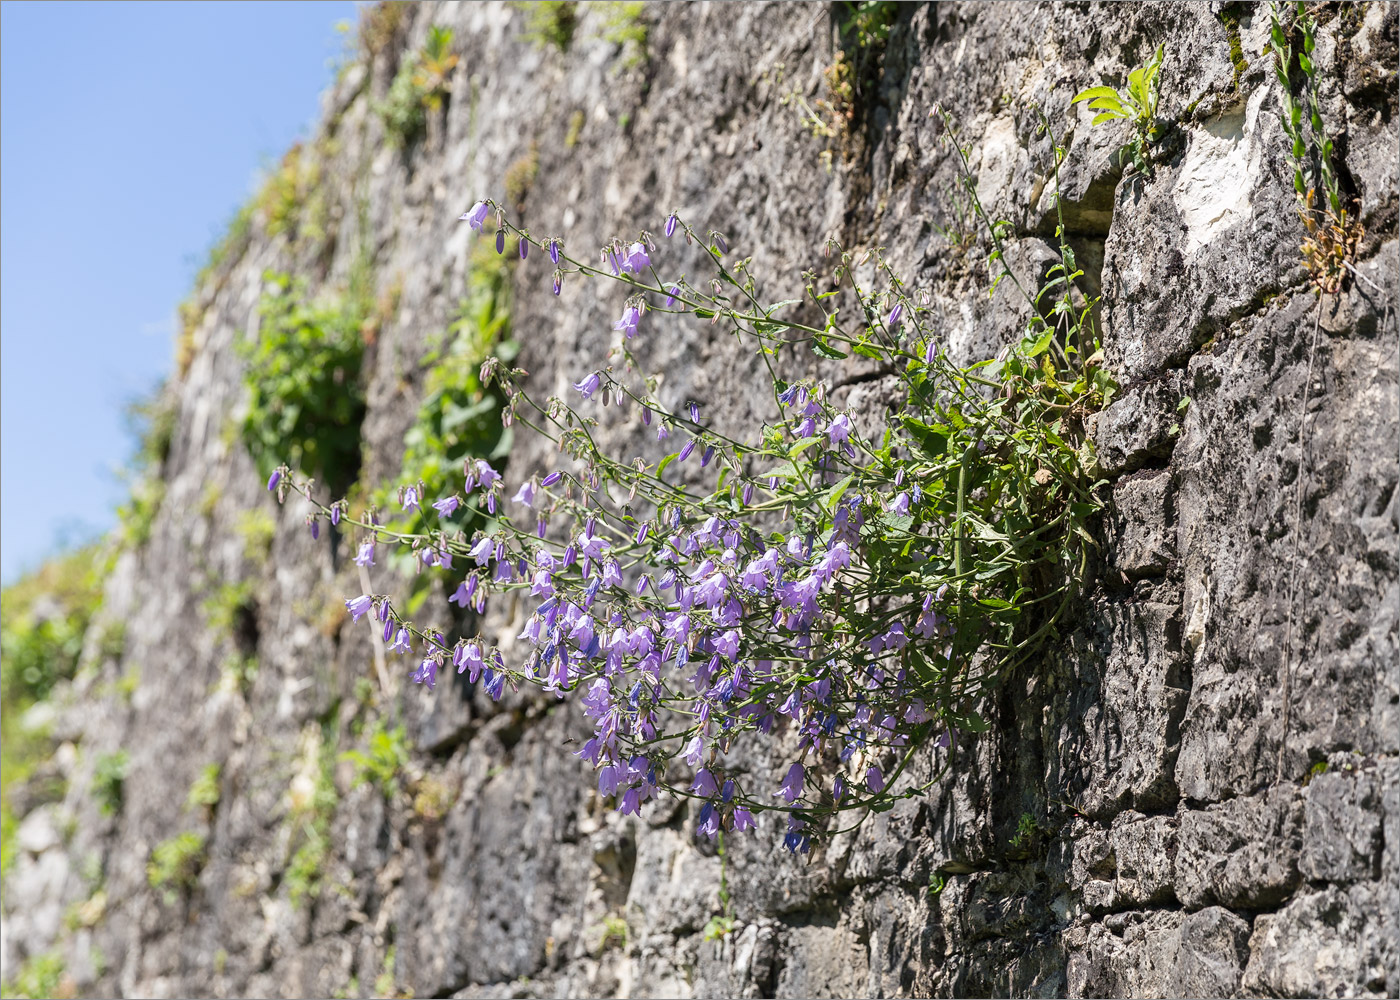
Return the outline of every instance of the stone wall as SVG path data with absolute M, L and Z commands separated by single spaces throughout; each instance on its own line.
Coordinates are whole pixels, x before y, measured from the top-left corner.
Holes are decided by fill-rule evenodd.
M 317 241 L 254 232 L 197 291 L 192 361 L 166 393 L 179 418 L 152 540 L 117 563 L 103 614 L 127 624 L 124 656 L 103 660 L 95 639 L 57 727 L 70 792 L 27 816 L 5 900 L 5 969 L 60 942 L 74 986 L 92 995 L 370 995 L 377 989 L 438 996 L 1395 995 L 1400 991 L 1400 669 L 1397 665 L 1397 24 L 1394 4 L 1322 5 L 1319 51 L 1324 103 L 1367 234 L 1347 289 L 1321 298 L 1308 285 L 1261 4 L 904 4 L 849 130 L 838 143 L 811 135 L 790 95 L 819 98 L 839 40 L 827 4 L 668 4 L 648 7 L 646 58 L 638 64 L 604 36 L 605 9 L 585 7 L 569 52 L 530 41 L 521 11 L 499 4 L 427 3 L 327 92 L 315 142 L 327 233 Z M 265 268 L 295 269 L 323 288 L 342 284 L 366 247 L 381 289 L 402 289 L 371 350 L 365 476 L 393 479 L 424 387 L 423 353 L 454 316 L 474 236 L 455 217 L 479 196 L 500 196 L 510 166 L 537 152 L 538 173 L 523 200 L 524 221 L 579 248 L 660 223 L 671 209 L 724 232 L 781 299 L 833 235 L 852 247 L 879 245 L 932 299 L 946 340 L 965 356 L 986 355 L 1017 336 L 1025 315 L 1005 287 L 989 299 L 985 267 L 939 234 L 960 221 L 948 195 L 958 173 L 929 110 L 938 105 L 959 122 L 984 203 L 1014 228 L 1009 257 L 1029 280 L 1049 252 L 1055 223 L 1037 107 L 1072 130 L 1064 186 L 1067 229 L 1101 302 L 1103 348 L 1124 389 L 1091 431 L 1114 499 L 1101 531 L 1101 558 L 1059 642 L 997 698 L 991 731 L 956 745 L 956 777 L 802 858 L 781 850 L 777 825 L 729 841 L 725 869 L 736 924 L 726 936 L 703 933 L 720 908 L 721 861 L 680 803 L 623 819 L 601 804 L 586 771 L 563 745 L 583 724 L 569 705 L 521 695 L 498 706 L 456 683 L 420 690 L 399 666 L 368 708 L 355 682 L 376 677 L 371 632 L 334 611 L 364 588 L 343 548 L 308 537 L 297 502 L 275 510 L 231 428 L 243 405 L 235 332 L 253 328 Z M 323 750 L 351 748 L 366 713 L 404 717 L 415 750 L 408 777 L 451 790 L 456 803 L 440 818 L 354 782 L 342 762 L 320 893 L 294 904 L 287 877 L 295 813 Z M 516 265 L 514 326 L 533 385 L 545 396 L 598 364 L 620 304 L 576 282 L 552 299 L 546 261 Z M 670 398 L 702 400 L 720 431 L 744 432 L 767 413 L 748 358 L 702 325 L 656 325 L 640 349 Z M 1172 123 L 1164 160 L 1148 178 L 1115 167 L 1121 126 L 1093 129 L 1072 94 L 1142 63 L 1163 43 L 1162 116 Z M 445 110 L 408 151 L 388 143 L 373 104 L 432 24 L 452 26 L 462 57 Z M 208 857 L 192 890 L 168 895 L 147 885 L 152 846 L 187 828 L 207 833 Z M 210 627 L 202 602 L 220 581 L 251 581 L 255 613 L 233 637 Z M 88 794 L 94 760 L 120 745 L 132 758 L 122 811 L 103 817 Z M 508 461 L 511 484 L 552 462 L 546 442 L 519 437 Z M 188 786 L 209 762 L 223 764 L 216 809 L 186 809 Z M 263 561 L 238 526 L 248 509 L 272 510 L 278 529 Z M 231 652 L 257 656 L 252 685 L 220 683 Z M 508 641 L 516 608 L 499 607 L 485 625 Z M 852 405 L 875 405 L 866 385 L 842 388 Z M 70 918 L 99 885 L 106 903 Z M 403 585 L 376 567 L 373 590 Z M 140 673 L 129 700 L 116 681 Z

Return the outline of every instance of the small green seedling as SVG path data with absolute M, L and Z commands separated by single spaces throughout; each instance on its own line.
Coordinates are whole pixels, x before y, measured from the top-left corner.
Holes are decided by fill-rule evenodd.
M 1158 131 L 1156 116 L 1159 94 L 1159 74 L 1164 55 L 1164 47 L 1159 45 L 1149 63 L 1131 71 L 1128 75 L 1126 87 L 1120 91 L 1105 85 L 1088 88 L 1072 98 L 1072 104 L 1088 101 L 1090 110 L 1098 112 L 1090 125 L 1095 126 L 1116 120 L 1126 120 L 1134 126 L 1134 136 L 1131 144 L 1134 161 L 1141 172 L 1146 172 L 1146 153 L 1148 144 L 1155 139 Z

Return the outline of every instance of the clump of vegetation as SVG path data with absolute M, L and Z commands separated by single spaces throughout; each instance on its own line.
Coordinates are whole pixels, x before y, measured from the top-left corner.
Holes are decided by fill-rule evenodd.
M 46 699 L 57 682 L 73 677 L 89 625 L 100 606 L 103 559 L 98 545 L 90 545 L 48 562 L 37 571 L 0 591 L 0 692 L 9 711 L 22 711 L 34 702 Z
M 862 111 L 877 84 L 883 64 L 885 47 L 891 29 L 897 18 L 899 4 L 888 0 L 864 0 L 860 2 L 839 2 L 832 7 L 840 45 L 831 64 L 822 71 L 827 92 L 812 105 L 796 90 L 788 91 L 780 103 L 794 105 L 800 110 L 802 127 L 816 138 L 832 140 L 846 162 L 858 159 L 862 145 L 859 127 Z M 832 167 L 833 151 L 829 146 L 822 151 L 821 158 L 828 171 Z
M 307 760 L 312 777 L 308 788 L 303 792 L 295 791 L 299 779 L 294 779 L 294 790 L 289 817 L 294 847 L 283 879 L 293 906 L 300 906 L 309 899 L 315 898 L 321 891 L 326 858 L 330 849 L 330 828 L 338 798 L 334 783 L 334 731 L 331 715 L 322 725 L 314 743 L 308 746 Z
M 433 26 L 423 47 L 404 58 L 384 100 L 374 106 L 383 121 L 390 141 L 399 147 L 408 147 L 420 137 L 426 128 L 429 114 L 439 111 L 451 89 L 450 76 L 461 58 L 451 51 L 453 33 L 451 29 Z
M 1335 161 L 1335 146 L 1321 115 L 1319 92 L 1319 71 L 1314 61 L 1316 22 L 1304 3 L 1297 2 L 1290 23 L 1285 27 L 1278 4 L 1271 7 L 1270 44 L 1280 91 L 1282 125 L 1291 142 L 1290 156 L 1294 167 L 1294 183 L 1298 212 L 1307 233 L 1300 249 L 1313 284 L 1321 291 L 1334 294 L 1342 289 L 1364 234 L 1364 227 L 1345 202 Z M 1295 58 L 1302 75 L 1303 103 L 1295 97 L 1292 73 Z M 1299 37 L 1300 45 L 1295 52 L 1293 38 Z M 1306 102 L 1306 128 L 1303 120 Z
M 573 0 L 512 0 L 511 6 L 525 13 L 526 22 L 525 37 L 539 47 L 552 46 L 565 53 L 572 43 L 578 20 L 577 3 Z
M 362 49 L 372 59 L 391 46 L 403 28 L 414 5 L 412 0 L 382 0 L 363 9 L 359 25 L 359 38 Z
M 124 798 L 124 785 L 129 769 L 129 753 L 124 749 L 119 749 L 113 752 L 102 754 L 95 762 L 92 784 L 92 793 L 103 815 L 112 815 L 120 811 Z
M 596 37 L 622 49 L 620 66 L 629 69 L 644 65 L 649 58 L 648 43 L 648 26 L 644 17 L 645 5 L 641 0 L 599 0 L 588 4 L 586 9 L 597 21 Z M 526 19 L 524 37 L 539 47 L 551 46 L 562 52 L 567 51 L 576 39 L 579 21 L 580 5 L 573 0 L 513 0 L 511 6 L 522 11 Z
M 222 765 L 214 761 L 204 767 L 191 785 L 186 800 L 186 808 L 210 810 L 217 806 L 221 798 L 220 783 Z
M 219 585 L 212 594 L 203 601 L 202 606 L 208 626 L 216 634 L 227 639 L 241 629 L 255 608 L 254 590 L 252 580 L 225 582 Z
M 205 850 L 207 839 L 205 834 L 187 830 L 156 845 L 152 850 L 147 868 L 148 883 L 152 888 L 163 890 L 166 902 L 173 902 L 179 892 L 191 889 L 195 886 L 206 859 Z
M 515 207 L 517 211 L 523 211 L 525 201 L 538 175 L 539 167 L 539 153 L 538 144 L 532 141 L 526 154 L 516 160 L 508 167 L 504 177 L 504 182 L 506 201 Z
M 241 511 L 235 523 L 235 531 L 244 544 L 244 558 L 260 568 L 265 562 L 270 552 L 276 529 L 276 525 L 271 515 L 263 508 Z
M 74 985 L 66 975 L 64 961 L 60 952 L 54 950 L 27 958 L 13 978 L 8 980 L 0 988 L 0 994 L 5 997 L 28 998 L 37 999 L 71 997 L 75 995 Z
M 1140 173 L 1150 173 L 1149 147 L 1158 138 L 1160 127 L 1156 115 L 1159 93 L 1159 75 L 1164 56 L 1164 47 L 1160 44 L 1147 64 L 1130 71 L 1125 87 L 1119 90 L 1103 85 L 1092 87 L 1080 92 L 1072 100 L 1072 104 L 1087 101 L 1089 109 L 1098 112 L 1090 126 L 1095 126 L 1115 120 L 1126 120 L 1133 128 L 1129 146 L 1134 164 Z
M 127 474 L 132 484 L 128 500 L 117 509 L 124 543 L 129 549 L 139 549 L 149 541 L 156 516 L 164 500 L 166 486 L 161 474 L 170 454 L 178 419 L 175 403 L 162 386 L 149 398 L 130 405 L 126 412 L 127 423 L 140 442 Z
M 258 213 L 262 216 L 267 234 L 273 236 L 285 233 L 294 241 L 302 239 L 318 240 L 324 237 L 325 207 L 321 189 L 322 169 L 319 160 L 300 143 L 295 143 L 284 155 L 278 166 L 268 176 L 256 201 Z
M 343 489 L 357 476 L 360 462 L 360 428 L 366 407 L 360 372 L 364 348 L 359 329 L 370 312 L 362 296 L 350 294 L 332 301 L 310 302 L 303 280 L 269 272 L 264 276 L 269 286 L 260 304 L 261 323 L 257 338 L 240 337 L 239 349 L 247 364 L 244 377 L 251 399 L 242 427 L 242 439 L 264 476 L 286 461 L 312 471 L 336 488 Z
M 387 800 L 392 799 L 398 789 L 400 772 L 409 761 L 409 749 L 405 731 L 402 725 L 389 730 L 382 721 L 376 721 L 368 730 L 366 736 L 366 750 L 352 749 L 341 754 L 341 759 L 348 761 L 355 766 L 355 785 L 373 784 Z
M 103 578 L 108 561 L 99 545 L 93 544 L 54 559 L 0 591 L 0 874 L 8 873 L 16 857 L 16 836 L 20 818 L 12 810 L 9 797 L 53 751 L 46 729 L 25 725 L 25 715 L 34 705 L 48 699 L 57 685 L 74 677 L 88 631 L 101 606 Z
M 648 42 L 648 25 L 644 18 L 645 4 L 640 0 L 607 0 L 591 5 L 593 12 L 602 17 L 601 37 L 605 41 L 622 48 L 621 65 L 625 68 L 634 68 L 645 64 L 649 57 Z
M 415 813 L 422 818 L 433 821 L 442 819 L 450 810 L 456 801 L 456 793 L 452 787 L 440 778 L 431 775 L 427 775 L 418 780 L 413 788 L 414 794 L 412 806 Z

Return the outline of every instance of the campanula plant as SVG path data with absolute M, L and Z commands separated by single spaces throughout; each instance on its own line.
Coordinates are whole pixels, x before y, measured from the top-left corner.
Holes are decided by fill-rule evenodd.
M 611 362 L 571 374 L 567 397 L 538 398 L 524 371 L 488 358 L 481 373 L 504 394 L 503 426 L 520 425 L 557 443 L 559 466 L 510 482 L 487 460 L 470 460 L 442 498 L 405 484 L 396 505 L 438 521 L 426 533 L 389 530 L 374 509 L 361 519 L 314 500 L 309 484 L 287 469 L 269 488 L 307 495 L 313 519 L 333 519 L 359 530 L 359 562 L 393 546 L 448 555 L 460 581 L 452 600 L 480 610 L 501 594 L 525 597 L 528 610 L 510 656 L 488 638 L 406 621 L 388 595 L 362 594 L 345 602 L 356 621 L 367 616 L 414 681 L 432 687 L 445 669 L 465 674 L 494 698 L 527 685 L 578 702 L 594 732 L 576 753 L 595 769 L 598 790 L 628 814 L 660 794 L 696 798 L 699 835 L 753 829 L 762 812 L 779 812 L 784 845 L 798 853 L 842 826 L 925 790 L 952 760 L 958 743 L 984 730 L 987 694 L 1041 651 L 1072 599 L 1092 544 L 1085 524 L 1097 509 L 1083 422 L 1113 388 L 1090 354 L 1092 304 L 1073 299 L 1074 261 L 1067 247 L 1045 288 L 1025 289 L 1031 317 L 1021 339 L 995 358 L 964 366 L 951 358 L 926 294 L 908 286 L 878 247 L 856 254 L 829 240 L 830 282 L 808 271 L 802 298 L 769 302 L 721 232 L 697 230 L 673 212 L 659 241 L 647 232 L 612 241 L 585 260 L 509 221 L 502 206 L 482 199 L 461 217 L 505 254 L 535 249 L 553 262 L 552 287 L 583 280 L 624 287 Z M 767 375 L 772 417 L 748 439 L 729 436 L 695 402 L 670 402 L 633 350 L 655 333 L 659 317 L 689 318 L 753 351 Z M 852 409 L 828 381 L 790 372 L 809 353 L 824 359 L 858 357 L 898 398 L 884 414 Z M 605 445 L 597 433 L 599 410 L 609 405 L 627 413 L 638 444 Z M 698 283 L 675 272 L 678 241 L 701 247 L 711 272 Z M 767 739 L 785 763 L 772 774 L 754 767 L 752 750 Z M 1004 277 L 999 233 L 973 198 L 991 237 L 993 279 Z M 913 773 L 915 754 L 940 747 L 943 766 Z M 448 520 L 465 504 L 481 517 Z

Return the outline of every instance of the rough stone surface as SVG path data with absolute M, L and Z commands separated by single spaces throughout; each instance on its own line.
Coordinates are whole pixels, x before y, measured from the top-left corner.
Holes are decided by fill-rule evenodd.
M 77 990 L 90 995 L 765 996 L 1393 996 L 1400 991 L 1400 773 L 1400 585 L 1397 581 L 1397 124 L 1395 4 L 1319 6 L 1321 93 L 1366 230 L 1353 280 L 1322 300 L 1308 286 L 1273 73 L 1263 55 L 1268 8 L 1254 4 L 903 4 L 846 142 L 814 138 L 791 96 L 817 101 L 838 40 L 826 4 L 666 4 L 647 8 L 647 59 L 630 67 L 589 5 L 568 53 L 529 41 L 522 12 L 506 4 L 426 3 L 328 90 L 317 135 L 302 150 L 319 164 L 320 236 L 270 235 L 263 219 L 196 291 L 191 361 L 164 396 L 178 416 L 151 541 L 117 561 L 102 615 L 126 625 L 124 656 L 103 659 L 93 641 L 52 732 L 77 746 L 63 802 L 34 802 L 4 896 L 4 969 L 57 947 Z M 1065 229 L 1100 305 L 1104 354 L 1123 391 L 1094 421 L 1093 439 L 1112 504 L 1101 529 L 1102 555 L 1053 649 L 999 692 L 987 733 L 958 742 L 953 776 L 802 859 L 783 853 L 775 820 L 717 852 L 694 838 L 689 807 L 670 803 L 624 819 L 607 809 L 566 743 L 587 729 L 572 705 L 518 694 L 497 705 L 455 678 L 426 693 L 392 659 L 381 683 L 369 630 L 344 619 L 343 597 L 406 585 L 382 564 L 363 585 L 341 542 L 311 541 L 297 503 L 274 508 L 232 430 L 244 406 L 236 331 L 255 329 L 264 269 L 295 270 L 316 289 L 342 288 L 365 254 L 389 309 L 370 339 L 363 477 L 394 480 L 425 385 L 424 354 L 455 317 L 476 238 L 455 217 L 481 195 L 503 196 L 507 171 L 538 156 L 520 217 L 579 251 L 681 212 L 700 229 L 722 229 L 775 300 L 828 268 L 822 241 L 882 247 L 929 300 L 949 349 L 973 360 L 1018 337 L 1029 308 L 1005 281 L 990 298 L 982 248 L 958 248 L 957 165 L 931 107 L 954 115 L 987 209 L 1010 225 L 1006 259 L 1023 284 L 1043 280 L 1058 219 L 1038 105 L 1070 150 L 1060 181 Z M 620 301 L 570 281 L 557 301 L 546 292 L 550 268 L 535 255 L 514 267 L 514 329 L 538 394 L 559 393 L 605 355 Z M 770 412 L 758 362 L 704 326 L 658 317 L 635 348 L 670 400 L 696 399 L 724 433 L 743 434 Z M 401 790 L 389 798 L 335 764 L 336 799 L 315 891 L 293 895 L 298 813 L 322 761 L 355 746 L 371 713 L 403 722 L 414 750 Z M 1162 151 L 1151 177 L 1121 168 L 1122 123 L 1095 128 L 1073 93 L 1139 66 L 1163 43 Z M 452 27 L 461 53 L 449 102 L 410 149 L 393 147 L 373 106 L 433 23 Z M 183 830 L 208 837 L 194 886 L 169 894 L 148 884 L 151 848 Z M 131 757 L 123 808 L 103 817 L 90 794 L 94 761 L 120 745 Z M 246 583 L 256 599 L 247 626 L 230 635 L 210 626 L 204 602 L 219 583 Z M 554 462 L 548 443 L 521 433 L 506 466 L 511 485 Z M 190 783 L 209 762 L 223 765 L 217 808 L 185 808 Z M 253 509 L 276 518 L 270 558 L 239 527 Z M 862 369 L 796 357 L 792 371 L 842 382 Z M 479 624 L 508 647 L 520 608 L 499 606 Z M 879 389 L 867 379 L 837 391 L 875 420 Z M 707 935 L 724 883 L 732 897 L 732 929 Z M 247 684 L 229 681 L 228 663 L 252 655 L 259 669 Z M 598 433 L 621 443 L 628 417 L 608 409 Z M 947 752 L 927 749 L 912 772 L 932 778 Z M 411 803 L 435 787 L 453 804 L 440 813 Z M 431 593 L 421 615 L 447 617 L 446 594 Z M 758 774 L 782 766 L 771 748 L 752 755 Z

